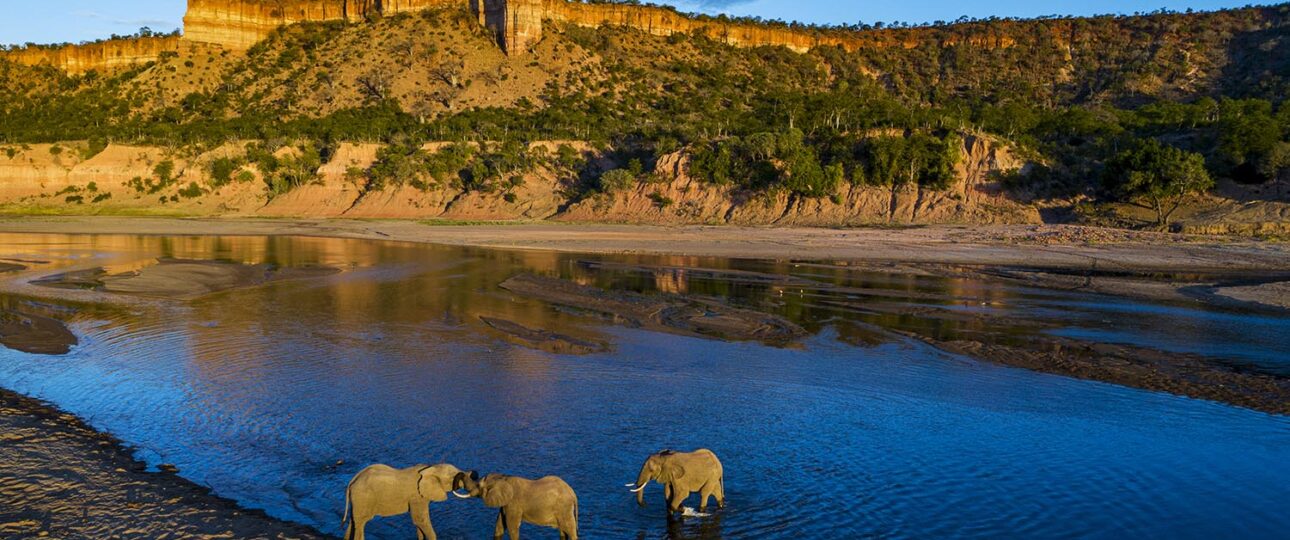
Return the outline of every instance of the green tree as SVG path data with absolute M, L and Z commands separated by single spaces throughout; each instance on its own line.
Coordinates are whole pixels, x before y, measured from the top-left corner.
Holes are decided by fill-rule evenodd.
M 1164 227 L 1168 226 L 1170 218 L 1182 203 L 1186 196 L 1206 191 L 1214 187 L 1214 182 L 1204 167 L 1204 158 L 1199 154 L 1164 145 L 1153 139 L 1147 139 L 1116 155 L 1106 165 L 1104 183 L 1122 200 L 1134 202 L 1146 201 L 1157 215 L 1157 225 Z

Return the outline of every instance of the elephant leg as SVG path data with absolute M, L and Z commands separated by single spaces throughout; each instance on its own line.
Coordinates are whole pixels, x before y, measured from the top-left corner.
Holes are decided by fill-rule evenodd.
M 494 532 L 494 540 L 499 540 L 502 538 L 504 531 L 504 520 L 505 510 L 499 510 Z
M 562 519 L 558 520 L 558 527 L 561 533 L 562 540 L 577 540 L 577 524 L 576 513 L 572 509 L 564 515 Z
M 428 505 L 413 504 L 410 513 L 414 524 L 417 528 L 419 540 L 437 540 L 437 536 L 433 528 L 429 515 Z
M 709 500 L 714 493 L 715 489 L 711 482 L 703 486 L 700 491 L 700 501 L 699 512 L 706 512 L 708 506 Z
M 725 508 L 724 478 L 718 478 L 717 485 L 715 491 L 714 491 L 717 502 L 718 508 Z
M 522 516 L 520 512 L 516 511 L 506 512 L 506 526 L 507 532 L 511 540 L 520 540 L 520 528 L 522 521 Z
M 671 491 L 668 503 L 669 512 L 674 513 L 679 512 L 685 499 L 689 496 L 690 492 L 685 492 L 675 486 Z
M 365 516 L 354 515 L 351 525 L 353 532 L 352 540 L 365 540 L 365 526 L 372 517 L 364 515 Z

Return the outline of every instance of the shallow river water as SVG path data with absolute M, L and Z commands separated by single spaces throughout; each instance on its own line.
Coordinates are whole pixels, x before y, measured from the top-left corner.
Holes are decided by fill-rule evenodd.
M 1217 403 L 993 365 L 944 352 L 890 330 L 947 336 L 1013 333 L 973 317 L 922 319 L 918 307 L 1044 321 L 1044 333 L 1212 356 L 1255 370 L 1290 374 L 1290 317 L 1203 309 L 973 280 L 866 271 L 833 266 L 675 257 L 598 256 L 481 250 L 341 239 L 0 235 L 0 257 L 49 261 L 44 269 L 103 266 L 120 272 L 166 257 L 340 267 L 339 275 L 222 292 L 190 301 L 140 300 L 123 306 L 61 305 L 9 296 L 4 302 L 60 314 L 82 341 L 69 355 L 48 357 L 0 349 L 0 386 L 47 400 L 130 443 L 150 465 L 175 464 L 184 476 L 244 504 L 339 535 L 344 487 L 353 473 L 373 461 L 400 466 L 444 461 L 483 472 L 563 476 L 579 494 L 582 537 L 591 538 L 1116 537 L 1196 538 L 1284 536 L 1290 527 L 1290 418 Z M 802 342 L 785 348 L 644 331 L 512 295 L 497 285 L 520 272 L 557 276 L 607 288 L 705 295 L 788 317 L 811 332 Z M 658 485 L 648 487 L 644 509 L 626 491 L 646 455 L 663 448 L 715 450 L 724 462 L 728 509 L 668 528 Z M 554 355 L 513 344 L 480 322 L 481 315 L 611 343 L 612 352 L 582 356 Z M 475 501 L 450 500 L 430 509 L 439 538 L 490 538 L 495 513 Z M 373 521 L 371 538 L 413 538 L 411 523 L 404 517 Z M 526 535 L 555 539 L 555 530 L 526 528 Z M 681 267 L 741 271 L 711 274 Z

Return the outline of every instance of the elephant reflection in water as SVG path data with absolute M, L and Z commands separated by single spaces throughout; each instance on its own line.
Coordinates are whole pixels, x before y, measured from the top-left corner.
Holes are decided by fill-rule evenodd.
M 454 495 L 465 498 L 456 491 L 464 488 L 471 497 L 481 498 L 486 506 L 499 509 L 494 532 L 494 539 L 501 539 L 504 531 L 513 540 L 519 540 L 521 523 L 526 523 L 559 529 L 561 540 L 578 540 L 578 502 L 574 490 L 560 477 L 550 476 L 535 480 L 500 474 L 490 474 L 481 480 L 475 472 L 458 474 L 452 485 Z
M 381 464 L 375 464 L 364 469 L 355 475 L 348 485 L 346 491 L 345 514 L 343 524 L 348 523 L 345 536 L 346 540 L 363 540 L 365 536 L 364 527 L 374 516 L 387 517 L 410 513 L 417 530 L 419 540 L 436 540 L 437 536 L 431 524 L 429 513 L 429 503 L 447 501 L 447 493 L 452 490 L 454 479 L 463 472 L 451 464 L 441 464 L 432 466 L 420 465 L 404 469 L 397 469 Z
M 706 511 L 709 499 L 715 497 L 719 508 L 723 508 L 725 503 L 723 466 L 713 451 L 701 449 L 693 452 L 678 452 L 666 450 L 651 455 L 642 466 L 636 482 L 628 485 L 636 495 L 638 504 L 644 506 L 644 490 L 650 481 L 656 481 L 663 485 L 669 518 L 681 511 L 684 500 L 697 491 L 700 495 L 700 512 Z

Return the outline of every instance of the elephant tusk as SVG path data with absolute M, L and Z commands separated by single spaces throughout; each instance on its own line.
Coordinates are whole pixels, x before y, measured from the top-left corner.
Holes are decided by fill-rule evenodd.
M 463 495 L 454 490 L 455 491 L 451 491 L 452 494 L 458 498 L 467 499 L 471 498 L 471 496 L 469 495 Z
M 643 490 L 647 487 L 648 483 L 649 482 L 647 482 L 635 488 L 630 490 L 631 492 L 635 493 L 639 492 Z M 632 484 L 628 484 L 628 486 L 634 485 Z

